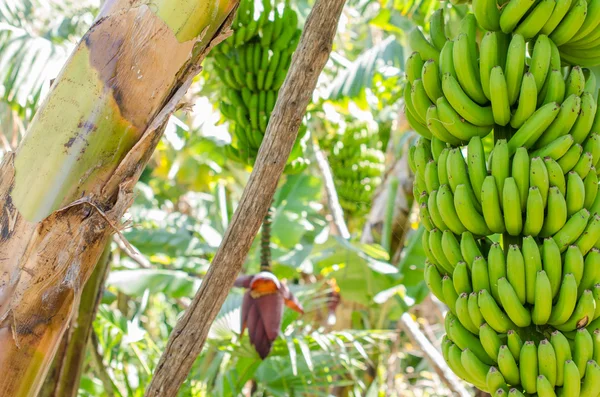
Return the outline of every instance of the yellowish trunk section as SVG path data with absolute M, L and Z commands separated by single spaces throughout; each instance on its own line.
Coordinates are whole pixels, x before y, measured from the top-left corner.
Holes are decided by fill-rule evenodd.
M 133 188 L 161 136 L 168 118 L 200 69 L 198 65 L 212 46 L 223 39 L 239 0 L 107 0 L 95 23 L 86 34 L 55 81 L 51 91 L 39 109 L 16 153 L 7 155 L 0 167 L 0 256 L 0 371 L 0 397 L 32 397 L 36 395 L 80 298 L 82 290 L 111 235 L 118 230 L 121 219 L 133 199 Z

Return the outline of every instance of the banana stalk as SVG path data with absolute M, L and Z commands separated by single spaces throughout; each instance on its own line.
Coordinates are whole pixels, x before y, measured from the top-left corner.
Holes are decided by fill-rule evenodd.
M 78 45 L 54 83 L 51 91 L 39 109 L 16 153 L 6 155 L 0 167 L 0 251 L 0 298 L 0 367 L 5 375 L 0 380 L 0 396 L 33 396 L 37 394 L 62 337 L 77 307 L 83 287 L 90 276 L 111 234 L 118 231 L 121 217 L 132 201 L 132 190 L 161 135 L 167 120 L 200 69 L 199 64 L 213 46 L 223 39 L 238 1 L 156 0 L 149 4 L 140 0 L 108 0 L 93 25 Z

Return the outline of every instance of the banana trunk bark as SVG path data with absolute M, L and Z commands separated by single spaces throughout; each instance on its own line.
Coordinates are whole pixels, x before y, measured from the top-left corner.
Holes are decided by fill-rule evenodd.
M 83 286 L 90 276 L 111 234 L 118 231 L 123 214 L 132 202 L 132 190 L 162 134 L 169 115 L 174 111 L 200 68 L 200 63 L 210 49 L 225 37 L 239 0 L 107 0 L 98 18 L 76 48 L 54 83 L 51 91 L 36 115 L 16 152 L 7 154 L 0 165 L 0 360 L 0 396 L 36 396 L 62 337 L 78 305 Z

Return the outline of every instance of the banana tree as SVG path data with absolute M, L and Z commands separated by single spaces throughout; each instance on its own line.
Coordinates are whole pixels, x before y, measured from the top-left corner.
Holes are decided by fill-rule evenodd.
M 238 4 L 238 0 L 107 0 L 98 17 L 73 52 L 33 120 L 16 152 L 7 154 L 0 165 L 0 347 L 0 367 L 4 375 L 0 380 L 0 396 L 35 396 L 40 387 L 63 334 L 72 320 L 84 285 L 91 274 L 111 234 L 119 232 L 121 217 L 132 202 L 132 190 L 161 135 L 169 115 L 174 111 L 195 76 L 200 70 L 199 64 L 211 48 L 226 36 L 231 17 Z

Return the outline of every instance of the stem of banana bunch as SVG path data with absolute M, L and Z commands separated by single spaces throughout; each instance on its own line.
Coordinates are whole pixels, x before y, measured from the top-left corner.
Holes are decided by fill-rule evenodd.
M 272 219 L 274 211 L 272 204 L 264 218 L 262 227 L 261 238 L 261 255 L 260 268 L 261 272 L 266 271 L 271 272 L 271 250 L 270 246 L 271 240 L 271 231 Z
M 505 139 L 508 141 L 511 137 L 513 133 L 513 129 L 510 125 L 502 126 L 496 124 L 494 127 L 494 142 L 496 142 L 500 139 Z

